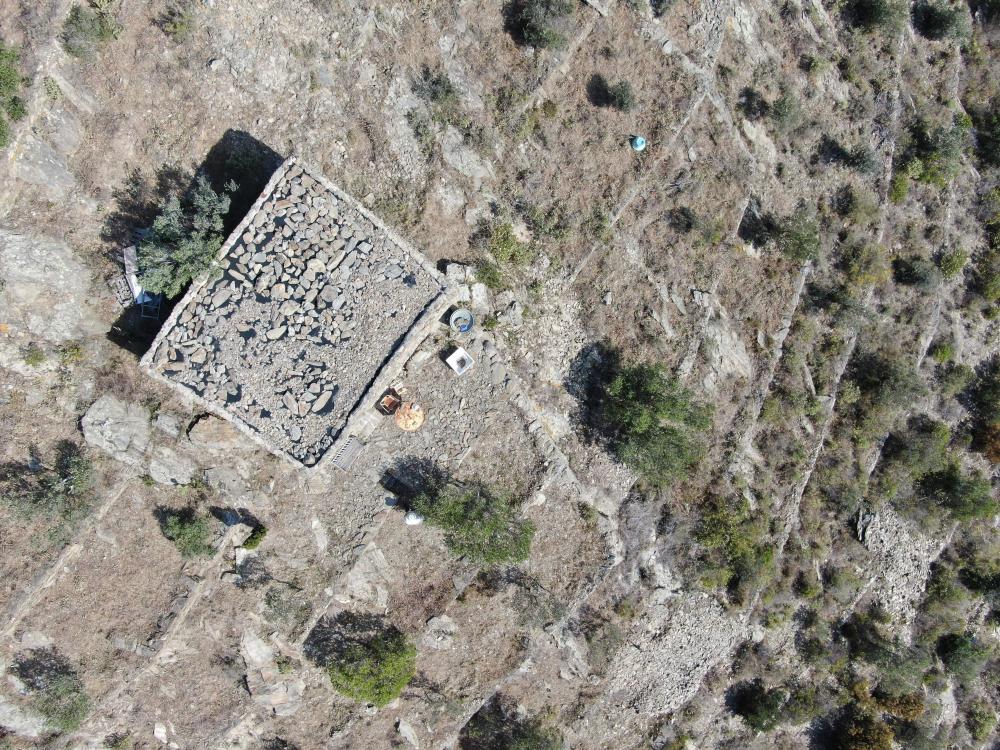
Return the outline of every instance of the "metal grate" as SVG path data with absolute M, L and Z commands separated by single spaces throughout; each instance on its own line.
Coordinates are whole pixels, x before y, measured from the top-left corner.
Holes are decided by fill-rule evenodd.
M 347 441 L 340 446 L 332 459 L 332 463 L 335 467 L 345 471 L 349 470 L 363 449 L 364 444 L 354 436 L 350 436 Z

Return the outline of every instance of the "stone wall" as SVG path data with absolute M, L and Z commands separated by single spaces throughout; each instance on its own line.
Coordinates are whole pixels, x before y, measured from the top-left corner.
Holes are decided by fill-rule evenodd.
M 262 195 L 220 251 L 216 271 L 196 282 L 177 306 L 142 362 L 150 373 L 183 392 L 208 410 L 228 419 L 271 451 L 306 466 L 315 466 L 329 450 L 375 381 L 388 377 L 403 364 L 395 361 L 439 314 L 445 294 L 442 278 L 427 260 L 387 229 L 379 220 L 324 179 L 290 158 L 275 173 Z

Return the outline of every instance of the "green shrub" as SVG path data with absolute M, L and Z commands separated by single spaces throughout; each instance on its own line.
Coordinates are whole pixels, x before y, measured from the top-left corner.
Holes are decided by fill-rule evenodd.
M 933 343 L 929 350 L 929 354 L 932 359 L 939 364 L 944 365 L 954 359 L 954 345 L 949 341 L 942 341 L 938 340 Z
M 901 0 L 852 0 L 846 7 L 848 17 L 852 25 L 869 32 L 879 31 L 884 34 L 889 35 L 901 33 L 907 24 L 909 4 Z
M 627 112 L 633 110 L 637 105 L 636 97 L 630 82 L 626 80 L 622 80 L 608 87 L 608 92 L 609 102 L 611 106 L 623 112 Z
M 868 145 L 859 145 L 848 151 L 844 162 L 847 166 L 862 174 L 867 175 L 873 174 L 879 169 L 880 161 L 874 151 Z
M 940 637 L 937 646 L 937 652 L 948 671 L 964 684 L 970 683 L 977 678 L 990 656 L 992 649 L 969 633 L 951 633 Z
M 618 458 L 638 472 L 648 482 L 657 487 L 664 487 L 691 470 L 700 460 L 705 449 L 702 433 L 710 426 L 712 408 L 694 402 L 692 394 L 664 372 L 662 366 L 640 364 L 619 368 L 607 387 L 604 408 L 604 417 L 612 433 L 611 446 Z
M 892 750 L 894 734 L 889 725 L 869 708 L 858 703 L 853 703 L 846 709 L 836 728 L 831 746 L 833 750 Z
M 776 240 L 777 246 L 782 253 L 792 259 L 799 261 L 815 260 L 819 258 L 821 245 L 819 233 L 819 227 L 812 213 L 805 208 L 801 208 L 781 223 L 777 233 Z
M 985 700 L 980 698 L 971 702 L 965 711 L 965 723 L 970 734 L 975 741 L 982 742 L 989 738 L 997 724 L 997 716 L 991 705 Z
M 212 543 L 213 529 L 207 517 L 199 514 L 191 508 L 164 512 L 163 534 L 174 543 L 183 558 L 187 559 L 210 556 L 214 550 Z
M 967 365 L 951 363 L 939 369 L 937 378 L 940 392 L 945 397 L 953 397 L 965 390 L 975 379 L 975 372 Z
M 94 474 L 92 464 L 75 444 L 65 441 L 57 445 L 55 462 L 36 471 L 25 465 L 11 463 L 0 466 L 0 497 L 5 505 L 21 515 L 32 518 L 37 517 L 54 518 L 66 523 L 74 523 L 86 513 L 92 502 L 92 489 L 94 482 Z
M 965 5 L 954 6 L 943 0 L 921 0 L 913 7 L 913 17 L 914 25 L 919 32 L 928 39 L 939 40 L 949 38 L 963 40 L 970 35 L 969 15 Z
M 230 207 L 230 196 L 236 189 L 235 182 L 227 185 L 226 192 L 220 195 L 214 191 L 204 176 L 199 175 L 191 191 L 181 199 L 174 195 L 161 204 L 160 211 L 148 235 L 139 246 L 140 281 L 147 290 L 172 298 L 179 296 L 191 281 L 212 267 L 223 240 L 224 221 Z
M 90 700 L 83 687 L 81 680 L 75 675 L 63 675 L 55 680 L 47 687 L 33 696 L 33 705 L 49 724 L 62 733 L 72 731 L 78 728 L 86 717 L 90 709 Z
M 839 214 L 848 219 L 854 226 L 862 227 L 874 224 L 879 215 L 880 207 L 876 198 L 870 191 L 852 186 L 849 186 L 839 192 L 836 199 L 836 208 Z
M 882 285 L 889 281 L 892 275 L 887 249 L 881 245 L 866 243 L 855 243 L 847 247 L 844 255 L 844 269 L 850 283 L 856 286 L 869 286 Z
M 93 58 L 104 44 L 118 37 L 123 29 L 114 17 L 112 6 L 115 0 L 89 0 L 88 5 L 74 5 L 63 25 L 60 39 L 66 52 L 72 56 L 85 59 Z
M 494 291 L 501 291 L 504 287 L 504 275 L 498 264 L 491 262 L 484 262 L 479 265 L 475 272 L 476 280 Z
M 895 204 L 900 204 L 908 197 L 910 179 L 905 170 L 901 171 L 897 170 L 892 177 L 888 194 L 890 201 Z
M 463 727 L 460 733 L 458 746 L 460 750 L 561 750 L 563 744 L 559 731 L 547 726 L 540 718 L 526 716 L 510 701 L 501 695 L 497 695 L 482 706 Z
M 962 270 L 968 261 L 969 255 L 963 248 L 958 248 L 944 252 L 938 257 L 938 266 L 942 274 L 945 279 L 951 279 L 957 276 Z
M 761 679 L 756 679 L 751 682 L 736 686 L 732 691 L 732 698 L 731 702 L 734 712 L 742 718 L 754 730 L 760 732 L 766 732 L 776 727 L 782 717 L 782 709 L 788 698 L 787 692 L 781 689 L 768 689 Z
M 158 20 L 157 25 L 166 35 L 177 41 L 182 41 L 186 39 L 193 33 L 195 26 L 195 9 L 186 2 L 178 2 L 170 5 Z
M 989 166 L 1000 166 L 1000 98 L 994 98 L 986 108 L 974 111 L 974 119 L 976 126 L 977 155 L 982 163 Z
M 925 120 L 918 120 L 910 129 L 911 145 L 902 159 L 903 171 L 913 179 L 941 188 L 946 187 L 961 170 L 962 157 L 969 140 L 969 126 L 962 117 L 955 115 L 952 125 L 933 127 Z
M 408 641 L 403 633 L 392 627 L 380 630 L 364 641 L 350 643 L 333 657 L 327 667 L 331 683 L 335 689 L 353 700 L 372 704 L 381 708 L 397 697 L 415 674 L 416 649 Z
M 516 0 L 510 9 L 508 26 L 516 41 L 522 44 L 538 48 L 558 48 L 565 44 L 566 38 L 557 28 L 566 17 L 573 13 L 575 5 L 569 0 Z
M 509 221 L 497 221 L 490 224 L 486 230 L 486 249 L 499 264 L 510 264 L 516 266 L 523 266 L 532 259 L 533 253 L 530 246 L 517 239 L 513 226 Z
M 57 732 L 62 733 L 73 731 L 80 726 L 90 709 L 90 700 L 85 691 L 82 681 L 75 670 L 66 658 L 52 648 L 31 649 L 16 656 L 11 670 L 27 688 L 32 706 Z
M 782 86 L 780 95 L 769 107 L 768 114 L 775 132 L 780 136 L 785 137 L 790 135 L 799 128 L 804 119 L 800 103 L 800 97 L 788 87 Z
M 749 502 L 741 495 L 727 501 L 714 496 L 707 500 L 694 532 L 694 538 L 709 551 L 707 574 L 702 577 L 709 585 L 716 583 L 725 586 L 732 594 L 735 600 L 741 602 L 773 572 L 774 549 L 769 538 L 769 515 L 764 507 L 751 508 Z
M 510 495 L 494 491 L 482 485 L 463 486 L 453 483 L 447 483 L 442 486 L 430 488 L 412 500 L 412 509 L 425 517 L 428 523 L 444 530 L 446 545 L 453 554 L 466 557 L 477 563 L 519 562 L 527 559 L 535 529 L 532 523 L 518 517 L 518 505 Z
M 556 240 L 563 240 L 571 233 L 572 226 L 563 201 L 555 201 L 545 209 L 537 206 L 531 206 L 524 212 L 526 220 L 536 238 L 546 238 Z
M 18 95 L 24 80 L 19 71 L 19 54 L 17 50 L 7 46 L 0 42 L 0 106 L 10 120 L 16 121 L 22 119 L 27 113 L 24 100 Z M 0 116 L 0 148 L 6 147 L 10 140 L 10 126 L 6 119 Z
M 242 546 L 244 549 L 253 550 L 260 546 L 267 533 L 267 528 L 262 524 L 254 527 L 251 533 L 244 542 Z
M 38 367 L 45 362 L 47 358 L 45 352 L 36 343 L 30 343 L 24 351 L 23 356 L 23 362 L 31 367 Z
M 941 283 L 941 275 L 936 265 L 926 258 L 915 256 L 908 258 L 896 259 L 893 263 L 893 274 L 896 281 L 902 284 L 916 287 L 925 291 L 932 291 Z
M 944 469 L 925 475 L 920 482 L 920 491 L 925 498 L 944 508 L 958 521 L 989 517 L 997 513 L 997 504 L 992 495 L 991 481 L 977 473 L 966 476 L 957 462 L 953 461 Z

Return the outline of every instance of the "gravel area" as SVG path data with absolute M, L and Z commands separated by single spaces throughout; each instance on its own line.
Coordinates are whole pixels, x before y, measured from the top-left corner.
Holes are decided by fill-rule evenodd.
M 353 409 L 409 330 L 444 289 L 432 268 L 333 186 L 289 159 L 225 246 L 218 262 L 222 272 L 193 287 L 171 316 L 145 360 L 153 372 L 184 388 L 275 450 L 307 466 L 315 465 L 333 443 Z

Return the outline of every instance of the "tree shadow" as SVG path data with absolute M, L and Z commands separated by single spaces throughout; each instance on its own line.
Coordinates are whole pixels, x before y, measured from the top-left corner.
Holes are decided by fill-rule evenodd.
M 303 654 L 316 666 L 325 667 L 341 658 L 354 646 L 364 646 L 371 642 L 378 634 L 396 629 L 387 623 L 383 615 L 343 611 L 332 618 L 324 617 L 315 625 L 303 644 Z
M 576 412 L 573 416 L 582 429 L 584 437 L 591 442 L 606 443 L 613 437 L 611 428 L 604 418 L 603 406 L 606 389 L 617 373 L 621 365 L 621 355 L 606 342 L 598 342 L 587 345 L 580 350 L 571 362 L 568 374 L 563 384 L 566 390 L 577 402 Z
M 225 526 L 229 527 L 242 523 L 255 529 L 263 527 L 262 523 L 255 515 L 245 508 L 230 508 L 218 506 L 209 506 L 209 513 L 218 520 Z
M 101 239 L 114 246 L 109 256 L 113 261 L 120 262 L 121 247 L 133 244 L 139 240 L 158 214 L 162 203 L 172 195 L 178 195 L 188 190 L 193 183 L 194 173 L 173 163 L 160 166 L 153 175 L 146 175 L 137 167 L 129 171 L 123 184 L 112 193 L 116 209 L 107 215 L 101 233 Z
M 414 498 L 421 494 L 432 494 L 450 481 L 450 476 L 431 459 L 413 456 L 399 457 L 383 473 L 380 483 L 384 488 L 397 496 L 404 505 L 408 506 Z
M 778 229 L 777 219 L 769 212 L 764 212 L 761 206 L 759 198 L 752 195 L 738 227 L 738 236 L 746 243 L 759 247 L 764 246 L 776 233 Z
M 227 235 L 237 226 L 260 195 L 274 173 L 285 159 L 271 148 L 244 131 L 231 129 L 226 131 L 222 137 L 210 150 L 197 172 L 205 174 L 216 191 L 220 193 L 231 180 L 237 184 L 237 190 L 230 195 L 230 209 L 227 216 L 225 230 Z
M 64 678 L 75 676 L 76 672 L 69 660 L 53 647 L 31 649 L 16 656 L 10 670 L 32 692 L 44 690 Z
M 607 107 L 611 105 L 612 99 L 610 87 L 606 79 L 601 74 L 593 74 L 589 79 L 586 85 L 586 92 L 588 100 L 591 105 L 598 107 Z

